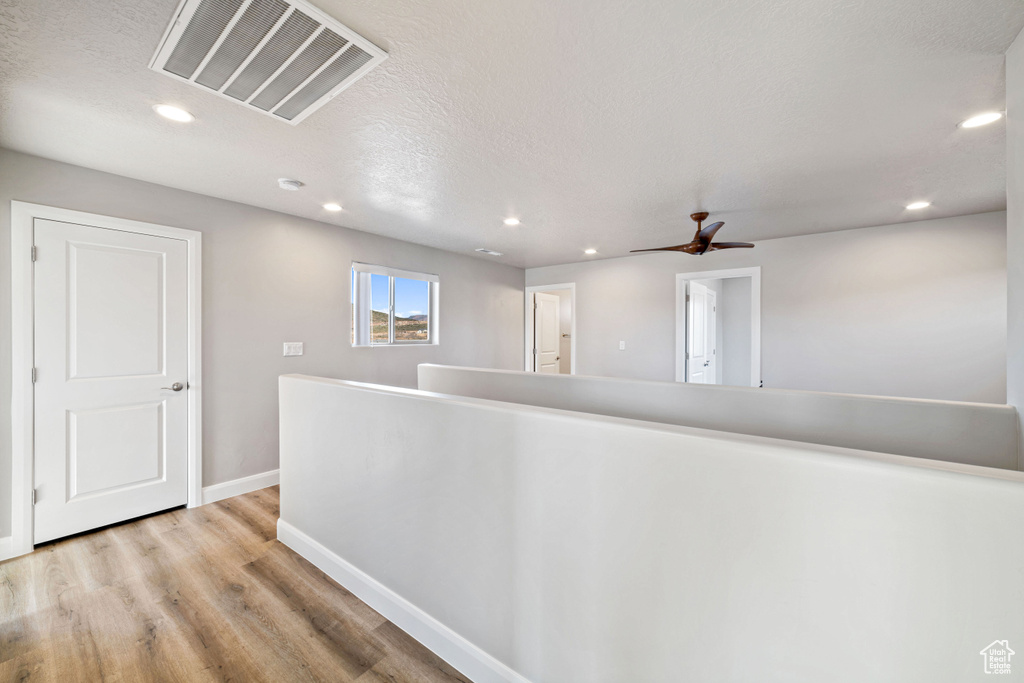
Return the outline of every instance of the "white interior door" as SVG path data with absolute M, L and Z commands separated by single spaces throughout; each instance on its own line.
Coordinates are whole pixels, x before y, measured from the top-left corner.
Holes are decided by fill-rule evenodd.
M 560 369 L 559 361 L 560 335 L 560 300 L 558 296 L 537 291 L 534 295 L 534 337 L 535 361 L 534 370 L 541 373 L 558 374 Z
M 706 307 L 707 320 L 705 328 L 706 332 L 706 346 L 707 350 L 706 361 L 705 383 L 712 384 L 718 384 L 718 371 L 717 316 L 717 295 L 714 290 L 708 289 Z
M 708 290 L 705 285 L 690 281 L 688 285 L 687 310 L 687 372 L 686 381 L 693 383 L 708 383 L 711 350 L 708 343 Z
M 34 365 L 36 369 L 34 476 L 36 491 L 34 538 L 38 543 L 187 503 L 188 255 L 184 240 L 46 220 L 34 220 L 34 242 L 38 255 L 34 271 L 35 332 Z

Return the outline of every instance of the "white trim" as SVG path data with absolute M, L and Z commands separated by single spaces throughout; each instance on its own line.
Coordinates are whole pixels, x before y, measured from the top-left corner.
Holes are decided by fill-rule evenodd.
M 0 562 L 17 556 L 13 553 L 13 538 L 10 536 L 0 538 Z
M 279 519 L 277 528 L 278 540 L 320 569 L 368 605 L 476 683 L 530 683 L 527 679 L 399 595 L 383 585 L 286 521 Z
M 29 492 L 33 489 L 34 419 L 34 396 L 31 373 L 34 355 L 33 324 L 34 315 L 33 286 L 34 268 L 30 256 L 33 239 L 34 219 L 38 218 L 182 240 L 187 243 L 189 291 L 188 314 L 189 340 L 188 394 L 188 507 L 202 504 L 202 411 L 201 332 L 201 232 L 17 201 L 11 201 L 12 312 L 11 317 L 12 343 L 12 557 L 27 553 L 33 550 L 33 514 Z
M 576 346 L 577 327 L 576 286 L 574 282 L 557 284 L 529 286 L 525 288 L 524 301 L 524 370 L 533 372 L 533 353 L 534 319 L 532 305 L 532 293 L 569 289 L 572 311 L 570 339 L 570 374 L 575 376 L 577 359 Z
M 280 472 L 278 468 L 270 471 L 233 480 L 202 488 L 202 504 L 204 505 L 239 495 L 245 494 L 279 484 L 280 478 Z
M 751 277 L 751 374 L 750 387 L 761 387 L 761 266 L 754 267 L 682 273 L 676 274 L 676 316 L 675 320 L 676 342 L 676 367 L 675 376 L 677 382 L 686 382 L 686 335 L 679 330 L 685 329 L 686 313 L 686 286 L 689 281 L 694 280 Z
M 33 548 L 33 513 L 30 495 L 33 485 L 34 414 L 33 410 L 34 390 L 32 381 L 33 353 L 33 320 L 34 314 L 32 281 L 34 266 L 31 260 L 32 236 L 32 215 L 29 207 L 18 202 L 12 202 L 11 210 L 12 308 L 11 330 L 12 334 L 12 395 L 11 414 L 12 426 L 11 535 L 10 556 L 14 557 L 31 552 Z

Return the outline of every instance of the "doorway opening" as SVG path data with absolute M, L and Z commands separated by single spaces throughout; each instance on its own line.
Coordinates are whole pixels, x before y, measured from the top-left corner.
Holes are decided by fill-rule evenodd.
M 575 283 L 558 284 L 527 287 L 525 291 L 525 345 L 524 370 L 549 374 L 576 374 Z
M 760 318 L 760 267 L 747 268 L 677 274 L 676 341 L 676 382 L 761 387 Z

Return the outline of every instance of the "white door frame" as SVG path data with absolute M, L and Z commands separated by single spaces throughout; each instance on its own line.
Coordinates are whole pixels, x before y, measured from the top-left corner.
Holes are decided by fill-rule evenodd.
M 34 219 L 38 218 L 182 240 L 188 244 L 188 325 L 189 329 L 188 406 L 188 507 L 202 505 L 201 422 L 201 232 L 16 201 L 11 202 L 12 341 L 12 531 L 9 554 L 0 554 L 0 560 L 32 552 L 34 543 L 32 492 L 34 485 L 34 389 L 32 379 L 34 336 L 34 300 L 32 247 Z
M 750 387 L 761 387 L 761 267 L 754 267 L 682 273 L 676 274 L 676 382 L 686 382 L 686 292 L 688 282 L 692 280 L 751 277 L 751 374 Z
M 576 371 L 576 292 L 575 283 L 564 283 L 560 284 L 531 286 L 525 288 L 524 303 L 525 330 L 524 353 L 524 370 L 533 372 L 534 319 L 532 305 L 533 293 L 569 289 L 572 312 L 570 338 L 570 374 L 574 375 Z

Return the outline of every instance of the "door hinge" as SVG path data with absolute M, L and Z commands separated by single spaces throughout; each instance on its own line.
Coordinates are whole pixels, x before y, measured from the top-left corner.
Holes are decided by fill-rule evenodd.
M 34 244 L 31 248 L 31 261 L 33 262 L 37 261 L 37 248 Z
M 690 300 L 690 295 L 686 295 L 685 300 L 688 303 Z
M 537 355 L 538 352 L 536 348 L 535 347 L 532 351 L 533 355 Z
M 33 367 L 31 370 L 31 379 L 32 383 L 36 383 L 37 381 L 37 368 Z
M 35 505 L 37 501 L 37 489 L 33 488 L 30 493 L 31 505 Z

